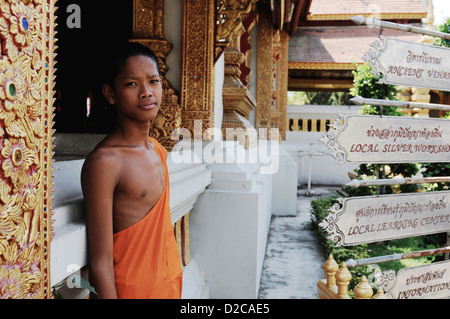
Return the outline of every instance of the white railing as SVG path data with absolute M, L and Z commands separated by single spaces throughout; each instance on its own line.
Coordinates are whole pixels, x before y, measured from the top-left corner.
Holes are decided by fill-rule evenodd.
M 362 106 L 350 105 L 288 105 L 287 110 L 287 130 L 293 132 L 326 132 L 328 129 L 328 125 L 337 119 L 339 114 L 356 114 L 361 107 Z
M 328 125 L 338 119 L 340 114 L 357 114 L 362 106 L 348 105 L 288 105 L 287 110 L 287 123 L 286 140 L 282 142 L 287 152 L 296 160 L 298 167 L 298 185 L 305 185 L 317 184 L 328 185 L 340 185 L 345 184 L 348 180 L 348 172 L 352 172 L 357 166 L 352 164 L 339 165 L 332 157 L 328 155 L 329 151 L 323 144 L 319 142 L 319 138 L 328 130 Z M 310 154 L 315 155 L 324 154 L 321 156 L 314 156 L 312 159 Z

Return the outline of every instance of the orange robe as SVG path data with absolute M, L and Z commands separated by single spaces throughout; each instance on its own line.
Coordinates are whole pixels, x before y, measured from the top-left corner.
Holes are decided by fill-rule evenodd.
M 154 145 L 156 151 L 163 164 L 165 176 L 165 184 L 163 192 L 159 200 L 147 215 L 137 223 L 115 234 L 113 238 L 113 255 L 116 287 L 119 298 L 132 299 L 142 298 L 149 299 L 164 299 L 181 298 L 182 282 L 182 269 L 176 242 L 173 231 L 169 203 L 169 176 L 166 161 L 168 152 L 156 140 L 149 138 Z

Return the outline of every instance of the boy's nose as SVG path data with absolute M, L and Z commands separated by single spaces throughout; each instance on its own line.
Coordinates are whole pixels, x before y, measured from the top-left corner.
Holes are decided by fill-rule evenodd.
M 153 96 L 153 95 L 152 91 L 147 88 L 145 89 L 141 92 L 140 97 L 142 99 Z

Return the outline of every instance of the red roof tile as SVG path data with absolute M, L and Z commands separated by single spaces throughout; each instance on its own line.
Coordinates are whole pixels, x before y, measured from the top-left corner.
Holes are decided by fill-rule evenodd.
M 339 16 L 358 15 L 369 15 L 374 14 L 376 19 L 376 14 L 380 15 L 379 19 L 387 19 L 391 16 L 397 18 L 421 19 L 425 17 L 428 10 L 424 5 L 422 0 L 368 0 L 338 0 L 311 0 L 310 13 L 307 19 L 312 20 L 334 20 L 339 19 Z
M 354 62 L 361 63 L 363 54 L 370 49 L 370 44 L 378 39 L 379 28 L 369 28 L 366 26 L 348 26 L 346 27 L 307 27 L 299 28 L 290 39 L 289 44 L 289 63 L 326 63 L 335 64 L 350 63 Z M 383 29 L 383 35 L 387 37 L 393 37 L 414 42 L 420 42 L 422 35 L 388 29 Z

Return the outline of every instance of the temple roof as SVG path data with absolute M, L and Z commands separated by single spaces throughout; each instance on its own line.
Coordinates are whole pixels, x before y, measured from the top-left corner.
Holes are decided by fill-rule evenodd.
M 352 16 L 360 14 L 367 16 L 373 14 L 375 19 L 381 19 L 385 20 L 390 19 L 418 19 L 425 18 L 428 11 L 422 0 L 373 0 L 369 1 L 365 0 L 347 0 L 343 1 L 329 0 L 311 0 L 307 20 L 345 20 Z
M 370 49 L 370 44 L 377 40 L 380 28 L 369 28 L 366 26 L 347 26 L 345 27 L 302 27 L 298 28 L 289 41 L 289 69 L 309 69 L 313 68 L 330 69 L 353 69 L 354 62 L 359 63 L 363 62 L 361 56 Z M 387 37 L 393 37 L 414 42 L 420 42 L 422 35 L 388 29 L 384 29 L 382 34 Z M 318 64 L 323 64 L 319 68 Z
M 370 44 L 377 41 L 381 29 L 364 26 L 358 26 L 349 20 L 353 16 L 359 15 L 397 23 L 421 26 L 421 20 L 427 17 L 428 8 L 424 4 L 423 0 L 311 0 L 304 0 L 305 15 L 291 34 L 289 42 L 289 77 L 288 84 L 289 90 L 315 90 L 332 91 L 347 90 L 352 85 L 353 75 L 351 71 L 356 68 L 355 63 L 363 63 L 362 57 L 370 48 Z M 383 29 L 382 36 L 393 37 L 413 42 L 420 42 L 422 35 L 388 29 Z

